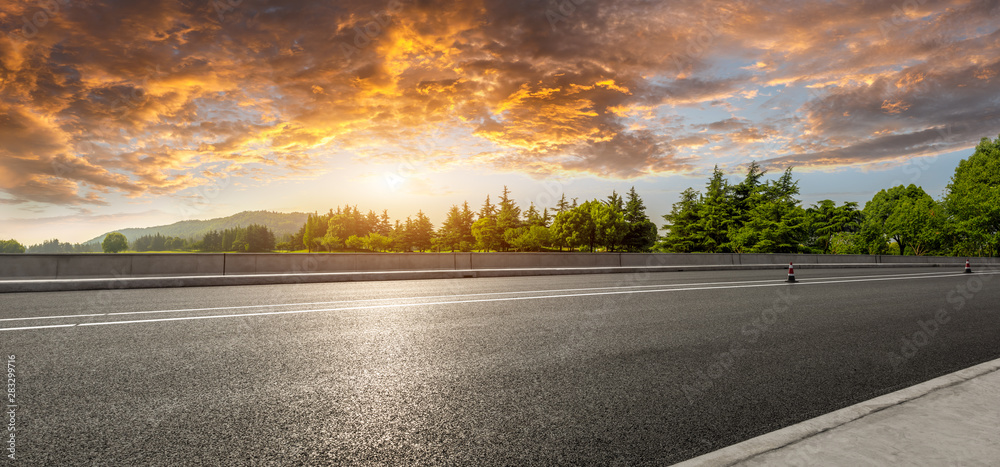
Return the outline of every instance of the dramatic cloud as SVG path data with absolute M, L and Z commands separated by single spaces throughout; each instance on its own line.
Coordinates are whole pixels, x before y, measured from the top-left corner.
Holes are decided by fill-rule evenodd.
M 742 161 L 748 155 L 777 165 L 816 166 L 862 164 L 961 149 L 997 132 L 1000 87 L 1000 36 L 996 1 L 867 2 L 593 1 L 302 1 L 149 0 L 8 1 L 0 10 L 0 186 L 0 204 L 101 205 L 109 192 L 132 197 L 171 195 L 209 183 L 222 172 L 259 180 L 303 176 L 336 154 L 354 154 L 354 163 L 433 158 L 438 170 L 469 165 L 542 176 L 554 174 L 626 178 L 697 170 L 704 151 Z

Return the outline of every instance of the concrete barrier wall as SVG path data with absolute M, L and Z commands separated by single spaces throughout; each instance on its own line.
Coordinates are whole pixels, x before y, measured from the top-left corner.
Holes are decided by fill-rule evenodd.
M 32 279 L 55 278 L 57 275 L 57 259 L 58 255 L 29 255 L 7 254 L 0 254 L 0 278 L 17 278 Z
M 693 265 L 734 265 L 734 254 L 724 253 L 720 254 L 706 253 L 685 254 L 681 253 L 621 253 L 621 266 L 626 267 L 682 266 Z
M 176 275 L 223 275 L 225 254 L 136 254 L 114 255 L 90 254 L 60 254 L 28 255 L 0 255 L 0 278 L 41 279 L 107 277 L 130 277 Z
M 132 256 L 106 255 L 62 255 L 54 257 L 57 263 L 57 277 L 64 278 L 109 277 L 132 276 Z
M 192 275 L 218 275 L 223 273 L 226 255 L 220 253 L 216 254 L 132 254 L 131 269 L 132 276 Z
M 962 257 L 919 256 L 898 256 L 880 255 L 879 262 L 888 264 L 899 263 L 947 263 L 964 264 L 966 258 Z M 975 258 L 974 261 L 981 263 L 992 262 L 997 258 Z
M 0 253 L 0 279 L 45 279 L 68 278 L 266 274 L 396 271 L 513 269 L 532 268 L 596 268 L 676 266 L 725 266 L 780 265 L 792 262 L 798 265 L 827 264 L 964 264 L 965 257 L 841 255 L 735 254 L 585 253 L 568 252 L 564 253 L 492 253 L 280 254 L 274 253 L 252 254 L 120 254 L 116 255 L 86 254 L 17 255 Z M 1000 264 L 1000 258 L 973 258 L 973 264 Z
M 568 252 L 564 253 L 472 253 L 471 258 L 471 269 L 501 269 L 524 268 L 537 268 L 541 267 L 556 268 L 605 267 L 617 267 L 621 266 L 619 254 L 600 254 Z
M 431 253 L 367 254 L 363 253 L 299 254 L 263 253 L 259 254 L 226 254 L 225 274 L 270 274 L 375 271 L 448 270 L 458 269 L 459 258 L 463 259 L 462 264 L 468 268 L 468 253 L 447 253 L 441 254 Z
M 877 257 L 874 255 L 816 255 L 818 264 L 871 264 L 877 262 Z
M 802 255 L 786 254 L 737 254 L 737 264 L 747 265 L 756 264 L 788 264 L 790 261 L 798 264 L 817 264 L 816 255 L 810 255 L 806 254 Z
M 455 253 L 455 265 L 456 269 L 461 270 L 472 269 L 472 253 Z

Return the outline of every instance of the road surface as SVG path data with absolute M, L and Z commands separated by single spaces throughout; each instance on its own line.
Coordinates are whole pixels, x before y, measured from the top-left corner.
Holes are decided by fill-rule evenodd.
M 970 275 L 944 268 L 799 270 L 797 284 L 786 284 L 784 271 L 732 271 L 500 278 L 8 294 L 0 295 L 0 353 L 16 363 L 16 457 L 29 465 L 156 465 L 423 464 L 427 465 L 660 464 L 684 460 L 767 432 L 1000 356 L 1000 276 L 984 269 Z

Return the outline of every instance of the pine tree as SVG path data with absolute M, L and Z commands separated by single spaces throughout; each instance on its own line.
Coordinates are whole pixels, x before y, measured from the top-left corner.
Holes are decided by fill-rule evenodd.
M 433 225 L 428 217 L 422 211 L 418 211 L 416 218 L 410 226 L 410 232 L 409 239 L 413 246 L 420 251 L 431 249 L 434 232 Z
M 542 214 L 538 212 L 536 208 L 533 203 L 530 203 L 528 210 L 525 213 L 525 223 L 529 226 L 540 226 L 545 227 L 546 223 L 544 218 Z
M 441 242 L 445 247 L 454 250 L 458 250 L 463 239 L 464 221 L 462 212 L 457 205 L 452 205 L 447 214 L 446 218 L 439 231 Z
M 376 232 L 377 227 L 378 223 L 378 216 L 373 210 L 369 210 L 364 219 L 362 227 L 358 230 L 363 234 L 358 236 L 366 236 L 370 233 Z
M 730 224 L 728 248 L 736 252 L 767 253 L 796 253 L 803 249 L 808 236 L 806 211 L 798 205 L 799 201 L 794 197 L 799 193 L 798 184 L 792 177 L 792 169 L 788 167 L 778 179 L 759 186 L 750 204 L 751 208 L 747 213 L 741 214 L 744 219 L 742 224 Z
M 666 223 L 663 228 L 668 231 L 659 246 L 661 250 L 669 252 L 686 253 L 702 251 L 702 239 L 699 233 L 698 226 L 700 222 L 701 202 L 701 194 L 692 188 L 687 188 L 681 195 L 681 199 L 673 204 L 671 213 L 663 216 Z
M 720 252 L 728 241 L 728 232 L 732 219 L 733 210 L 731 200 L 731 189 L 722 171 L 716 166 L 713 171 L 713 175 L 707 186 L 706 193 L 701 202 L 697 229 L 702 251 L 713 252 Z
M 460 246 L 463 251 L 468 251 L 472 249 L 476 241 L 476 240 L 472 232 L 472 227 L 475 221 L 475 213 L 470 208 L 468 202 L 464 202 L 463 205 L 461 214 L 462 224 L 462 233 Z
M 566 211 L 571 208 L 568 202 L 567 202 L 565 193 L 563 193 L 557 205 L 556 214 L 561 213 Z
M 624 209 L 624 203 L 620 195 L 618 195 L 614 189 L 612 193 L 608 198 L 608 199 L 605 203 L 610 207 L 617 212 L 622 212 Z
M 809 244 L 817 249 L 821 254 L 831 254 L 834 237 L 840 234 L 848 234 L 858 231 L 861 219 L 861 213 L 858 209 L 858 203 L 848 202 L 838 208 L 833 200 L 820 200 L 807 210 L 808 238 Z
M 408 252 L 412 251 L 412 244 L 409 238 L 409 233 L 412 229 L 412 219 L 408 216 L 404 224 L 401 220 L 396 220 L 391 236 L 393 248 L 397 251 Z
M 761 194 L 765 186 L 759 181 L 766 173 L 756 161 L 752 161 L 748 169 L 747 174 L 743 181 L 737 184 L 732 187 L 732 204 L 734 212 L 734 227 L 738 229 L 744 223 L 755 206 L 761 202 Z
M 657 237 L 657 230 L 656 226 L 648 217 L 645 212 L 646 208 L 633 185 L 627 195 L 627 201 L 624 207 L 624 219 L 628 226 L 628 230 L 622 243 L 627 251 L 632 252 L 645 252 L 650 250 L 655 244 Z
M 383 212 L 379 218 L 374 231 L 375 232 L 383 236 L 388 237 L 392 234 L 392 224 L 390 219 L 387 213 L 387 210 L 383 210 Z
M 488 194 L 483 206 L 479 212 L 479 219 L 481 219 L 489 217 L 493 217 L 496 213 L 496 207 L 490 201 L 490 197 Z
M 520 209 L 513 200 L 509 197 L 510 191 L 505 185 L 499 203 L 499 209 L 496 215 L 496 222 L 498 231 L 503 235 L 506 231 L 519 228 L 521 223 L 520 216 Z M 510 248 L 510 244 L 502 238 L 501 243 L 501 248 L 506 251 Z

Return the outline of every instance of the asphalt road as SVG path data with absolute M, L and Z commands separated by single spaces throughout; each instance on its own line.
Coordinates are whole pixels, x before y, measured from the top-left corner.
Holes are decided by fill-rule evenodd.
M 660 464 L 684 460 L 816 416 L 1000 356 L 1000 274 L 927 268 L 799 270 L 797 284 L 785 284 L 783 270 L 532 277 L 42 293 L 0 295 L 0 354 L 16 361 L 16 456 L 26 465 L 246 465 L 409 464 L 440 465 Z

